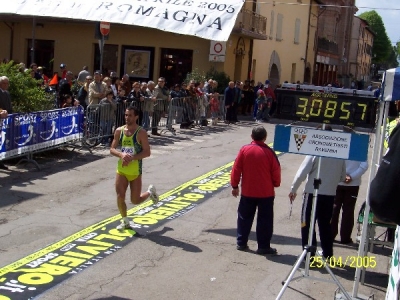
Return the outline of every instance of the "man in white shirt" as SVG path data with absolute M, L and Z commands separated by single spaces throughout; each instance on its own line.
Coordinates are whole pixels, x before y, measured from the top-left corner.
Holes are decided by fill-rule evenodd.
M 331 227 L 334 240 L 338 233 L 338 227 L 340 211 L 342 210 L 342 213 L 340 229 L 340 244 L 349 244 L 353 242 L 351 236 L 354 224 L 354 212 L 360 185 L 361 185 L 361 176 L 365 173 L 368 168 L 368 164 L 366 161 L 362 162 L 358 161 L 352 161 L 346 160 L 346 179 L 338 184 L 335 197 L 332 217 L 331 222 Z
M 86 77 L 91 75 L 88 70 L 88 66 L 84 66 L 82 70 L 83 71 L 79 71 L 81 72 L 79 73 L 77 78 L 78 82 L 85 83 Z
M 318 221 L 319 234 L 324 258 L 333 257 L 333 240 L 330 222 L 332 214 L 336 188 L 339 182 L 345 180 L 346 170 L 344 160 L 326 157 L 321 157 L 319 178 L 316 177 L 318 172 L 318 157 L 307 155 L 298 170 L 293 181 L 289 197 L 290 201 L 293 202 L 297 194 L 297 190 L 302 182 L 306 180 L 305 187 L 303 193 L 303 200 L 301 216 L 301 227 L 302 243 L 303 249 L 308 243 L 308 239 L 310 226 L 314 187 L 316 179 L 320 179 L 318 186 L 318 193 L 316 203 L 316 221 Z M 312 243 L 311 256 L 315 256 L 315 249 L 317 245 L 315 232 L 314 230 Z M 326 130 L 332 131 L 331 126 L 326 126 Z

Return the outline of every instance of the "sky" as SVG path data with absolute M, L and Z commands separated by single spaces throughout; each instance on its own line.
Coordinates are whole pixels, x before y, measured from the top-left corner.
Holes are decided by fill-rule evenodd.
M 398 41 L 400 41 L 400 5 L 400 0 L 356 0 L 356 5 L 360 10 L 355 14 L 358 15 L 362 13 L 362 12 L 374 10 L 380 15 L 383 21 L 387 34 L 393 45 Z

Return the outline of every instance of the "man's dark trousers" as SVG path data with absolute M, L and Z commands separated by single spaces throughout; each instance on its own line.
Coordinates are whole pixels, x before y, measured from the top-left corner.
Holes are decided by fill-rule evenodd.
M 350 186 L 338 185 L 336 192 L 331 223 L 332 235 L 334 240 L 338 233 L 338 225 L 340 212 L 342 208 L 342 216 L 340 228 L 340 236 L 342 242 L 346 243 L 351 241 L 351 236 L 354 224 L 354 212 L 358 194 L 359 190 L 359 186 Z
M 227 106 L 226 112 L 226 115 L 225 120 L 228 122 L 234 122 L 234 108 L 231 104 L 228 108 Z
M 261 198 L 256 198 L 241 196 L 240 202 L 238 208 L 237 233 L 237 246 L 246 246 L 253 222 L 256 210 L 258 207 L 257 219 L 256 232 L 258 247 L 258 249 L 270 249 L 270 242 L 273 232 L 273 206 L 275 197 Z
M 316 220 L 318 224 L 321 246 L 323 253 L 323 257 L 329 257 L 333 256 L 333 240 L 330 221 L 332 216 L 334 196 L 326 195 L 318 195 L 316 203 Z M 302 244 L 303 248 L 308 244 L 308 240 L 312 207 L 313 194 L 305 194 L 306 199 L 303 198 L 303 204 L 301 218 L 301 226 Z M 317 246 L 315 229 L 314 231 L 312 245 Z M 313 255 L 315 253 L 310 253 Z

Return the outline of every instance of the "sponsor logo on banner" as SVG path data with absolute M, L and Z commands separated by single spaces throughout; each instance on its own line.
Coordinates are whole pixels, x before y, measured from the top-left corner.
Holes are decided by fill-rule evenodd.
M 64 143 L 68 141 L 77 140 L 83 136 L 83 107 L 77 107 L 47 111 L 42 111 L 24 114 L 12 114 L 5 119 L 0 120 L 0 159 L 9 158 Z
M 10 137 L 12 136 L 11 132 L 12 128 L 9 124 L 13 124 L 12 117 L 9 117 L 5 119 L 0 119 L 0 159 L 6 158 L 5 153 L 6 151 L 11 149 Z

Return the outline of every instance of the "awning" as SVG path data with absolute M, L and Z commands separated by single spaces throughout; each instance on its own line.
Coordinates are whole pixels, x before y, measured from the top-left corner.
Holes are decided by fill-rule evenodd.
M 0 7 L 0 14 L 12 14 L 28 16 L 63 18 L 79 20 L 100 21 L 153 28 L 165 31 L 186 35 L 191 35 L 206 39 L 218 41 L 227 41 L 235 23 L 237 16 L 243 5 L 244 0 L 214 0 L 210 1 L 196 0 L 124 0 L 102 1 L 74 0 L 14 0 L 3 3 Z

